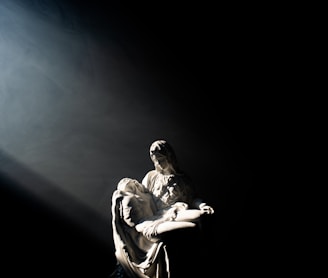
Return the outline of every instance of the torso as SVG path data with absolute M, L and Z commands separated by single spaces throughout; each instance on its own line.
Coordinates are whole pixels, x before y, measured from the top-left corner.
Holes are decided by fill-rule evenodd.
M 184 181 L 183 176 L 173 175 L 164 175 L 160 173 L 155 170 L 149 172 L 146 176 L 146 180 L 144 180 L 145 185 L 148 189 L 155 197 L 155 201 L 157 206 L 159 210 L 164 209 L 169 207 L 173 204 L 178 201 L 183 202 L 190 203 L 189 197 L 190 199 L 192 196 L 191 190 L 188 186 Z

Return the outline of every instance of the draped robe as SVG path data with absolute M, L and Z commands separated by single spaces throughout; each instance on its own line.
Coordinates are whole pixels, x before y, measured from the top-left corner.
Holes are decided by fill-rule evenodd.
M 148 238 L 134 228 L 134 227 L 144 219 L 149 219 L 154 216 L 156 209 L 153 199 L 147 195 L 138 196 L 119 190 L 115 190 L 112 196 L 112 219 L 113 237 L 115 248 L 115 255 L 117 260 L 123 268 L 127 275 L 134 278 L 170 278 L 169 261 L 165 243 L 158 237 Z

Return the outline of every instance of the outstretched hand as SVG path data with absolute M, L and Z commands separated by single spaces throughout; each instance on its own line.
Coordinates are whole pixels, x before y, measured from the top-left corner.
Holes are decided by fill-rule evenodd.
M 199 208 L 202 212 L 204 214 L 212 214 L 214 213 L 214 209 L 210 206 L 205 203 L 201 203 L 199 206 Z

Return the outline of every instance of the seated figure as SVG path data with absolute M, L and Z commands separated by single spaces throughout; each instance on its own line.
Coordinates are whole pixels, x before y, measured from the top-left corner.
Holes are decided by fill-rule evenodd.
M 195 209 L 188 209 L 188 205 L 183 202 L 177 202 L 164 209 L 158 209 L 154 200 L 153 194 L 148 191 L 144 186 L 135 179 L 128 178 L 124 178 L 119 181 L 117 188 L 112 195 L 112 218 L 113 236 L 115 248 L 115 255 L 118 262 L 128 277 L 155 278 L 170 278 L 169 259 L 164 242 L 161 239 L 161 235 L 167 232 L 178 229 L 195 227 L 197 222 L 202 214 L 207 213 L 207 210 Z

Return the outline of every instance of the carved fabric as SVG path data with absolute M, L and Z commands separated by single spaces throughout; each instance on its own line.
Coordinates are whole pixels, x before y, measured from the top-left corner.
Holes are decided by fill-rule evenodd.
M 112 201 L 112 217 L 113 237 L 115 248 L 115 255 L 117 260 L 121 265 L 128 276 L 132 278 L 170 278 L 169 261 L 164 243 L 158 239 L 156 241 L 147 239 L 143 234 L 136 231 L 135 226 L 140 220 L 142 218 L 152 214 L 151 208 L 146 206 L 146 208 L 137 203 L 144 201 L 144 205 L 148 203 L 144 200 L 136 199 L 132 197 L 130 198 L 122 191 L 117 190 L 113 192 Z

